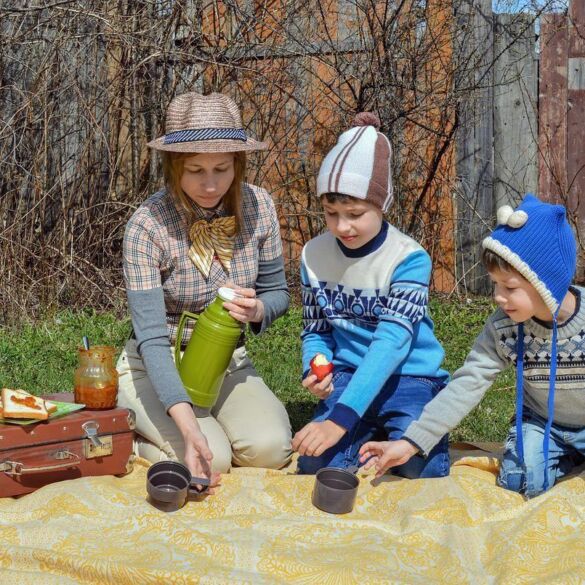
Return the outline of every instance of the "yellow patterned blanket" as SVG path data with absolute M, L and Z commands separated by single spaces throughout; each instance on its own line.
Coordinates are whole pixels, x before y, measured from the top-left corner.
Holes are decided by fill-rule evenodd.
M 314 478 L 275 471 L 240 469 L 225 477 L 219 493 L 201 502 L 190 502 L 182 510 L 166 514 L 151 507 L 145 500 L 145 461 L 126 477 L 87 478 L 53 484 L 20 499 L 0 498 L 0 582 L 13 585 L 87 583 L 95 584 L 188 583 L 232 584 L 241 583 L 341 585 L 346 583 L 379 584 L 547 583 L 585 583 L 585 473 L 562 482 L 542 497 L 529 501 L 495 486 L 496 459 L 480 451 L 458 452 L 450 478 L 414 481 L 390 479 L 373 486 L 371 476 L 362 478 L 355 511 L 343 517 L 328 515 L 312 507 L 310 499 Z

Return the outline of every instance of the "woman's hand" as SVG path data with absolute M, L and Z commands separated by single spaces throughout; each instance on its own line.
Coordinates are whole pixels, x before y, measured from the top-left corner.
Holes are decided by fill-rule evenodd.
M 334 374 L 330 373 L 319 382 L 317 376 L 314 374 L 309 374 L 302 382 L 302 386 L 306 388 L 313 395 L 322 400 L 326 399 L 333 391 L 334 387 L 331 382 Z
M 220 474 L 211 472 L 211 464 L 213 455 L 208 445 L 207 439 L 201 431 L 196 417 L 190 404 L 186 402 L 180 402 L 169 408 L 168 412 L 177 425 L 183 437 L 185 446 L 185 451 L 184 462 L 194 477 L 204 477 L 210 479 L 210 488 L 218 486 L 220 482 Z M 213 493 L 212 488 L 208 493 Z
M 210 488 L 208 493 L 213 493 L 213 489 L 219 485 L 220 481 L 220 474 L 211 471 L 212 454 L 209 448 L 206 438 L 200 430 L 198 430 L 185 437 L 185 464 L 189 469 L 193 477 L 209 478 L 210 482 Z
M 228 302 L 224 302 L 223 306 L 233 318 L 243 323 L 259 323 L 263 321 L 264 317 L 264 305 L 262 301 L 256 297 L 256 291 L 251 288 L 238 288 L 225 284 L 234 290 L 239 296 Z

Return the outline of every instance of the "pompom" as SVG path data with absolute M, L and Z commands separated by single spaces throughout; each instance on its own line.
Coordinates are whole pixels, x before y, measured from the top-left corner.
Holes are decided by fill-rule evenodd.
M 513 213 L 509 217 L 507 222 L 509 226 L 515 228 L 520 228 L 527 222 L 528 216 L 526 212 L 522 210 L 518 210 Z
M 497 209 L 497 223 L 501 225 L 507 225 L 509 217 L 515 212 L 512 207 L 508 205 L 505 205 Z
M 501 225 L 507 225 L 513 228 L 520 228 L 526 223 L 528 216 L 526 212 L 522 210 L 514 211 L 512 207 L 508 205 L 504 205 L 497 210 L 497 223 Z
M 380 120 L 378 116 L 372 112 L 359 112 L 355 117 L 353 121 L 352 127 L 367 126 L 373 126 L 377 129 L 379 129 L 381 125 Z

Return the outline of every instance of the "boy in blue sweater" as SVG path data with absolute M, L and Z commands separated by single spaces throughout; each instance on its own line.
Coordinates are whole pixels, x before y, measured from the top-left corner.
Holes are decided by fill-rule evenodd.
M 307 243 L 302 254 L 301 277 L 304 325 L 302 336 L 303 386 L 320 399 L 313 420 L 295 435 L 292 447 L 299 452 L 299 472 L 309 474 L 327 466 L 346 468 L 357 464 L 359 448 L 372 438 L 399 439 L 412 421 L 417 419 L 425 406 L 445 385 L 449 375 L 440 368 L 445 353 L 435 336 L 427 307 L 431 265 L 430 257 L 419 244 L 386 222 L 383 215 L 392 202 L 391 149 L 388 139 L 378 131 L 380 121 L 370 112 L 356 116 L 354 127 L 341 135 L 338 142 L 323 161 L 317 180 L 317 193 L 323 205 L 328 231 Z M 447 476 L 449 472 L 448 439 L 445 435 L 426 458 L 414 457 L 405 465 L 394 469 L 394 473 L 410 478 Z M 310 370 L 310 361 L 319 352 L 334 364 L 334 371 L 320 381 Z

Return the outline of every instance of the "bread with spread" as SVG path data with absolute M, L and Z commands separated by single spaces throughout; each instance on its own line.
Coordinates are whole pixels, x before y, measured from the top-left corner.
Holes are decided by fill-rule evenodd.
M 52 412 L 57 411 L 57 405 L 20 389 L 2 388 L 1 393 L 0 413 L 3 418 L 28 419 L 46 420 Z

